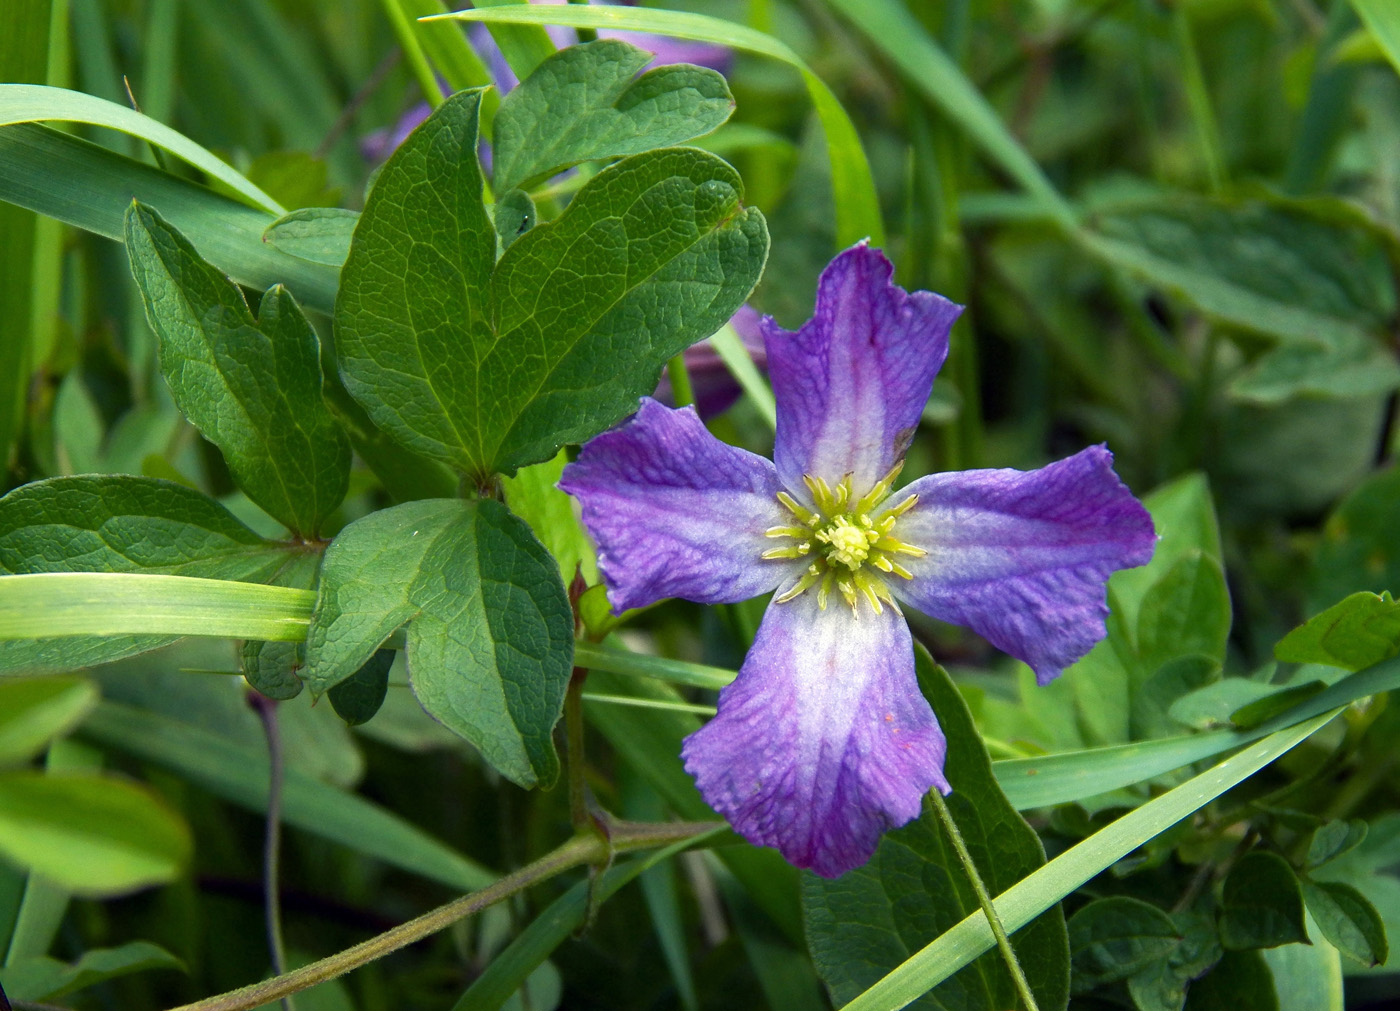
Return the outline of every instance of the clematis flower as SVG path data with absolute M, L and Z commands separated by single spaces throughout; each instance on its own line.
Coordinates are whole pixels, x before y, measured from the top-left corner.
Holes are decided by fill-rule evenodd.
M 814 318 L 794 333 L 762 321 L 778 414 L 774 462 L 717 441 L 691 409 L 671 410 L 645 398 L 633 419 L 591 441 L 565 470 L 560 486 L 579 499 L 616 612 L 676 596 L 704 603 L 735 602 L 774 590 L 751 650 L 732 684 L 720 692 L 717 716 L 685 740 L 682 755 L 704 798 L 752 843 L 777 847 L 790 862 L 831 878 L 866 862 L 884 831 L 917 817 L 926 790 L 951 790 L 942 772 L 946 739 L 917 684 L 904 605 L 977 631 L 997 647 L 1029 664 L 1044 685 L 1105 636 L 1106 582 L 1112 571 L 1148 562 L 1156 541 L 1150 516 L 1113 473 L 1110 452 L 1098 445 L 1036 471 L 986 470 L 930 475 L 895 490 L 896 479 L 961 307 L 929 291 L 908 293 L 891 283 L 892 268 L 884 256 L 863 243 L 837 256 L 821 276 Z

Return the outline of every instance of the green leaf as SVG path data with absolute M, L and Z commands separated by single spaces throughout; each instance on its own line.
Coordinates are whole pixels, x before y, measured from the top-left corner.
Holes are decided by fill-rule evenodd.
M 189 858 L 191 842 L 186 824 L 148 789 L 108 774 L 46 774 L 25 770 L 0 773 L 0 856 L 75 893 L 96 896 L 117 894 L 175 879 Z
M 1260 375 L 1243 374 L 1234 392 L 1274 400 L 1304 392 L 1320 393 L 1359 392 L 1355 377 L 1344 381 L 1335 376 L 1339 358 L 1366 381 L 1362 385 L 1371 393 L 1400 385 L 1400 367 L 1368 352 L 1395 311 L 1397 297 L 1384 246 L 1370 229 L 1333 220 L 1304 204 L 1279 201 L 1228 202 L 1176 197 L 1105 213 L 1097 219 L 1098 233 L 1083 236 L 1086 248 L 1151 285 L 1180 298 L 1217 321 L 1308 351 L 1300 356 L 1292 350 L 1273 362 L 1260 365 Z M 1314 384 L 1312 366 L 1326 365 L 1326 381 Z
M 551 784 L 559 769 L 551 738 L 572 668 L 573 621 L 557 568 L 524 523 L 494 501 L 425 500 L 374 513 L 346 527 L 327 550 L 322 569 L 321 590 L 309 635 L 304 679 L 318 693 L 344 680 L 367 662 L 393 631 L 408 621 L 407 654 L 415 695 L 431 715 L 474 744 L 498 771 L 525 787 Z
M 551 460 L 520 469 L 514 478 L 505 478 L 502 483 L 506 502 L 510 509 L 530 526 L 535 535 L 557 561 L 564 583 L 570 583 L 578 571 L 590 585 L 599 583 L 595 552 L 591 540 L 576 515 L 571 498 L 556 487 L 567 461 L 567 454 L 562 451 Z
M 58 571 L 139 572 L 205 576 L 222 579 L 265 579 L 286 562 L 287 548 L 262 539 L 237 520 L 223 507 L 198 491 L 168 481 L 130 476 L 107 475 L 56 478 L 25 485 L 0 498 L 0 571 L 17 574 Z M 168 636 L 115 634 L 107 639 L 71 638 L 60 640 L 0 641 L 0 673 L 39 673 L 77 669 L 130 656 L 167 644 Z
M 718 129 L 731 115 L 735 104 L 724 77 L 713 70 L 685 64 L 662 66 L 638 75 L 652 59 L 652 54 L 620 40 L 605 39 L 568 48 L 551 56 L 503 99 L 494 123 L 492 142 L 494 187 L 500 192 L 522 187 L 584 161 L 625 156 L 656 148 L 680 144 Z
M 82 92 L 30 84 L 0 84 L 0 126 L 24 123 L 50 121 L 80 122 L 122 131 L 170 151 L 245 198 L 255 206 L 279 214 L 285 212 L 278 203 L 226 163 L 190 139 L 137 111 Z
M 508 2 L 504 6 L 490 5 L 493 9 L 459 11 L 447 17 L 484 22 L 491 26 L 559 24 L 582 28 L 603 28 L 647 32 L 723 45 L 776 59 L 796 69 L 801 74 L 823 129 L 831 169 L 837 244 L 843 248 L 867 237 L 875 247 L 885 245 L 878 197 L 870 167 L 853 123 L 827 85 L 811 69 L 789 46 L 772 36 L 734 22 L 695 13 L 639 8 L 571 5 L 542 7 Z
M 1355 671 L 1373 665 L 1400 653 L 1400 602 L 1394 601 L 1389 592 L 1384 590 L 1380 595 L 1362 591 L 1351 595 L 1311 619 L 1285 636 L 1275 647 L 1275 658 L 1286 662 L 1327 664 Z
M 303 643 L 248 640 L 240 647 L 240 662 L 243 675 L 251 687 L 268 698 L 278 700 L 289 700 L 300 694 L 303 684 L 297 673 L 305 661 Z
M 1138 1011 L 1181 1011 L 1189 985 L 1223 957 L 1214 917 L 1197 912 L 1185 911 L 1170 917 L 1180 940 L 1168 956 L 1136 973 L 1128 981 L 1129 993 Z
M 1394 535 L 1400 527 L 1400 467 L 1391 466 L 1372 475 L 1343 500 L 1326 522 L 1314 557 L 1309 597 L 1310 609 L 1321 610 L 1359 590 L 1380 593 L 1400 586 L 1400 543 Z
M 15 1000 L 32 1001 L 50 1001 L 101 982 L 133 973 L 155 969 L 184 970 L 184 963 L 163 948 L 150 942 L 134 941 L 115 948 L 96 949 L 85 952 L 76 963 L 69 964 L 44 956 L 23 959 L 0 968 L 0 981 L 6 994 Z
M 638 396 L 651 391 L 664 361 L 725 323 L 756 284 L 768 249 L 762 214 L 739 205 L 739 176 L 717 157 L 690 148 L 654 151 L 623 160 L 590 180 L 560 218 L 521 235 L 495 266 L 496 234 L 481 200 L 482 182 L 476 159 L 477 90 L 449 98 L 390 158 L 370 196 L 342 275 L 336 314 L 337 346 L 347 387 L 379 425 L 409 448 L 444 460 L 477 479 L 550 458 L 565 443 L 583 441 L 635 409 Z
M 1247 703 L 1230 713 L 1230 722 L 1240 729 L 1247 729 L 1272 718 L 1292 708 L 1300 702 L 1322 692 L 1327 684 L 1319 679 L 1294 685 L 1285 686 L 1263 697 Z
M 360 217 L 359 212 L 333 207 L 316 207 L 295 210 L 269 224 L 263 234 L 264 241 L 278 250 L 300 259 L 339 268 L 348 256 L 353 234 Z
M 1130 628 L 1136 628 L 1142 600 L 1151 587 L 1164 577 L 1170 569 L 1191 552 L 1197 552 L 1220 561 L 1222 557 L 1219 528 L 1210 487 L 1204 475 L 1197 473 L 1184 476 L 1157 488 L 1142 499 L 1150 513 L 1159 538 L 1152 559 L 1147 565 L 1114 573 L 1110 580 L 1115 599 L 1115 609 L 1121 611 Z
M 1143 596 L 1137 632 L 1137 649 L 1142 667 L 1150 672 L 1179 657 L 1204 655 L 1222 663 L 1231 624 L 1230 598 L 1220 563 L 1213 557 L 1193 551 L 1185 553 Z
M 1310 871 L 1344 855 L 1354 849 L 1366 839 L 1368 832 L 1368 823 L 1357 819 L 1347 821 L 1335 820 L 1326 823 L 1315 831 L 1309 845 L 1306 861 L 1306 868 Z
M 1230 871 L 1223 885 L 1219 923 L 1221 943 L 1228 951 L 1261 948 L 1307 941 L 1303 898 L 1298 878 L 1286 860 L 1273 852 L 1254 850 L 1242 857 Z
M 347 492 L 350 461 L 349 443 L 324 401 L 319 340 L 286 289 L 278 285 L 266 291 L 255 319 L 237 286 L 197 254 L 189 242 L 150 208 L 133 203 L 125 224 L 128 254 L 152 327 L 160 338 L 160 363 L 177 405 L 202 434 L 220 448 L 237 482 L 250 498 L 294 532 L 314 537 Z
M 292 766 L 285 771 L 282 813 L 287 823 L 314 835 L 454 889 L 470 891 L 489 885 L 495 877 L 486 869 L 394 813 L 358 795 L 320 781 Z M 243 745 L 204 728 L 122 704 L 103 701 L 84 724 L 83 733 L 107 746 L 156 764 L 218 796 L 258 813 L 266 812 L 269 776 L 265 745 Z
M 1259 951 L 1271 972 L 1280 1011 L 1345 1011 L 1344 983 L 1340 956 L 1336 949 L 1324 939 L 1316 936 L 1316 922 L 1310 920 L 1310 932 L 1314 937 L 1313 943 L 1288 945 Z
M 1351 5 L 1365 24 L 1367 29 L 1379 44 L 1398 74 L 1400 71 L 1400 10 L 1386 0 L 1351 0 Z
M 966 875 L 936 818 L 926 811 L 919 820 L 886 835 L 870 862 L 834 880 L 804 874 L 802 888 L 806 934 L 813 961 L 838 1006 L 854 998 L 915 951 L 981 908 Z M 1045 864 L 1040 839 L 1002 795 L 968 709 L 953 684 L 920 645 L 915 651 L 920 680 L 949 742 L 944 771 L 953 790 L 947 802 L 989 891 L 1001 892 Z M 1038 1003 L 1044 1008 L 1064 1008 L 1068 999 L 1070 956 L 1063 914 L 1053 906 L 1011 938 Z M 950 1009 L 1003 1009 L 1016 1003 L 1015 988 L 999 954 L 990 952 L 942 984 L 921 1006 Z
M 1376 909 L 1359 890 L 1343 882 L 1316 882 L 1304 878 L 1302 887 L 1307 909 L 1323 934 L 1341 953 L 1366 966 L 1383 965 L 1389 957 L 1388 941 L 1384 924 Z
M 348 678 L 331 687 L 327 693 L 334 710 L 348 725 L 355 726 L 367 722 L 379 711 L 387 695 L 388 677 L 396 652 L 388 649 L 381 649 Z
M 21 486 L 0 499 L 0 571 L 13 574 L 47 572 L 143 572 L 234 579 L 267 576 L 286 561 L 287 547 L 262 539 L 207 495 L 182 485 L 157 479 L 118 474 L 52 478 Z
M 1240 1011 L 1246 1007 L 1251 1011 L 1279 1011 L 1278 999 L 1270 969 L 1259 951 L 1233 951 L 1227 953 L 1205 977 L 1195 982 L 1188 991 L 1186 1011 Z
M 1171 918 L 1157 906 L 1125 896 L 1114 896 L 1092 902 L 1078 910 L 1067 923 L 1072 964 L 1072 993 L 1082 994 L 1102 985 L 1130 977 L 1158 962 L 1164 962 L 1178 946 L 1182 938 Z
M 0 128 L 0 198 L 119 242 L 124 240 L 124 217 L 133 199 L 154 207 L 193 242 L 199 254 L 240 283 L 262 290 L 273 284 L 284 283 L 306 304 L 329 313 L 337 291 L 337 272 L 333 267 L 290 256 L 262 241 L 263 232 L 276 216 L 93 144 L 37 125 L 22 124 Z
M 519 189 L 513 189 L 506 192 L 498 198 L 493 210 L 493 223 L 496 231 L 501 252 L 509 248 L 515 241 L 538 223 L 538 214 L 534 202 L 528 194 Z
M 1153 838 L 1306 739 L 1333 719 L 1341 710 L 1333 710 L 1286 730 L 1281 730 L 1122 817 L 1021 880 L 996 899 L 995 907 L 1008 933 L 1017 930 L 1146 841 Z M 986 918 L 978 911 L 938 937 L 844 1007 L 841 1011 L 894 1011 L 905 1006 L 994 946 L 995 942 Z
M 99 695 L 95 685 L 85 679 L 75 678 L 45 678 L 0 681 L 0 765 L 18 764 L 27 760 L 43 749 L 50 741 L 71 731 L 97 703 Z

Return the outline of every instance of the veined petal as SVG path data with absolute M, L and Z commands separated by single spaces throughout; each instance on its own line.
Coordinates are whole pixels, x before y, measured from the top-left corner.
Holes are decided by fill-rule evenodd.
M 706 801 L 752 843 L 777 847 L 791 863 L 831 878 L 866 862 L 885 831 L 919 816 L 923 794 L 932 787 L 949 790 L 942 773 L 946 741 L 915 677 L 911 637 L 903 618 L 890 607 L 878 615 L 863 607 L 858 618 L 838 600 L 820 610 L 811 591 L 783 604 L 770 604 L 753 645 L 734 683 L 720 691 L 718 715 L 684 741 L 682 756 Z
M 762 553 L 774 545 L 764 532 L 791 519 L 775 497 L 780 488 L 773 465 L 764 458 L 721 442 L 708 432 L 691 407 L 675 411 L 645 397 L 637 414 L 619 427 L 594 438 L 582 450 L 578 459 L 565 467 L 559 487 L 581 501 L 583 521 L 598 546 L 598 564 L 608 584 L 609 600 L 617 612 L 675 596 L 704 603 L 737 602 L 772 590 L 802 567 L 802 561 L 762 559 Z
M 1112 453 L 1100 445 L 1035 471 L 983 470 L 931 475 L 910 484 L 903 492 L 919 495 L 917 505 L 898 520 L 897 538 L 928 552 L 921 558 L 899 557 L 914 579 L 888 581 L 899 599 L 938 619 L 972 628 L 1003 651 L 1030 664 L 1042 685 L 1052 680 L 1105 637 L 1106 583 L 1112 572 L 1145 564 L 1152 556 L 1156 539 L 1151 517 L 1112 471 Z
M 929 396 L 933 379 L 948 354 L 948 332 L 963 308 L 929 291 L 906 292 L 891 282 L 892 266 L 882 253 L 861 243 L 836 256 L 820 277 L 814 317 L 795 333 L 783 330 L 767 317 L 762 323 L 777 408 L 775 462 L 785 487 L 805 501 L 811 500 L 802 483 L 804 473 L 822 478 L 833 486 L 850 473 L 854 495 L 859 498 L 903 456 Z

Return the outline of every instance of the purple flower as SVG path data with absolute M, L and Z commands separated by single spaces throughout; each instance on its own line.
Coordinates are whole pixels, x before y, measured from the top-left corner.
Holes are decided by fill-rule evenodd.
M 900 605 L 971 628 L 1032 667 L 1043 685 L 1105 637 L 1106 581 L 1113 571 L 1148 562 L 1156 541 L 1150 516 L 1112 472 L 1110 452 L 1096 446 L 1037 471 L 987 470 L 932 475 L 892 490 L 961 307 L 929 292 L 907 293 L 890 282 L 892 268 L 884 256 L 863 243 L 839 255 L 821 275 L 814 318 L 793 334 L 762 320 L 778 413 L 774 462 L 723 444 L 709 434 L 691 409 L 670 410 L 647 398 L 631 421 L 590 441 L 559 485 L 579 499 L 616 612 L 675 596 L 705 603 L 733 602 L 776 590 L 736 681 L 720 693 L 718 715 L 684 742 L 682 754 L 705 799 L 753 843 L 777 847 L 790 862 L 835 877 L 866 862 L 884 831 L 917 817 L 927 789 L 951 790 L 942 772 L 946 741 L 915 680 L 911 638 Z

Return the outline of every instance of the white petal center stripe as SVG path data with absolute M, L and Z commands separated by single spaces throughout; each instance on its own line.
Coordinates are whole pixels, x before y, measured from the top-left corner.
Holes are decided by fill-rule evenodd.
M 899 609 L 880 572 L 911 580 L 911 573 L 890 556 L 923 557 L 927 551 L 899 539 L 895 534 L 899 517 L 917 504 L 918 495 L 908 496 L 891 506 L 882 508 L 903 464 L 897 464 L 863 496 L 854 500 L 849 474 L 833 488 L 822 478 L 804 474 L 803 481 L 811 495 L 815 510 L 805 507 L 786 491 L 777 493 L 778 502 L 793 516 L 793 523 L 768 529 L 765 536 L 791 542 L 762 552 L 763 559 L 808 559 L 812 560 L 794 585 L 774 598 L 777 604 L 786 603 L 815 586 L 819 608 L 824 610 L 833 591 L 838 592 L 858 618 L 860 601 L 864 599 L 877 615 L 886 603 Z

